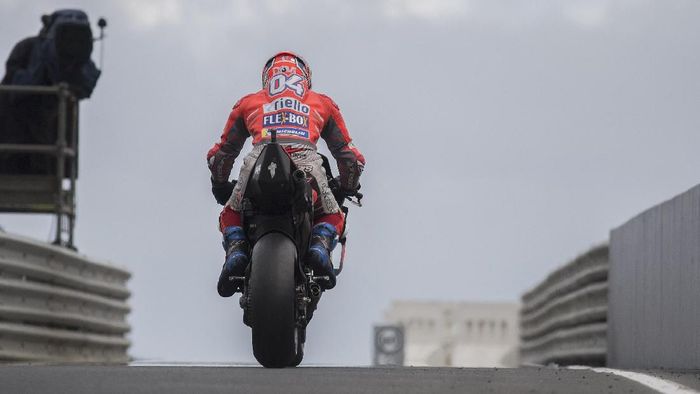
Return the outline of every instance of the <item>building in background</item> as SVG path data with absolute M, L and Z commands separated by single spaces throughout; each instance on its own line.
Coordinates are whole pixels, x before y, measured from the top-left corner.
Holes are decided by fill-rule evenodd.
M 416 301 L 395 301 L 385 313 L 385 323 L 404 327 L 405 342 L 404 347 L 404 365 L 411 366 L 501 367 L 516 367 L 519 363 L 519 331 L 518 316 L 520 305 L 516 303 L 433 302 Z

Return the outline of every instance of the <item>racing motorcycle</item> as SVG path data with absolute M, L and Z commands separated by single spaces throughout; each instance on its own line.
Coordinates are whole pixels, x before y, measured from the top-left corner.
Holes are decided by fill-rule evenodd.
M 305 256 L 308 250 L 313 222 L 313 209 L 312 190 L 304 171 L 297 168 L 287 153 L 277 141 L 275 130 L 270 130 L 271 141 L 263 148 L 251 172 L 243 198 L 242 210 L 243 226 L 252 249 L 250 262 L 243 277 L 233 278 L 243 283 L 240 306 L 243 310 L 243 322 L 252 329 L 252 345 L 255 358 L 264 367 L 273 368 L 296 367 L 303 359 L 307 327 L 330 278 L 318 275 L 306 264 Z M 342 194 L 338 182 L 333 178 L 328 159 L 322 156 L 330 187 L 347 219 L 348 208 L 342 204 L 347 200 L 361 207 L 362 194 L 356 193 L 351 196 Z M 346 231 L 339 236 L 338 243 L 342 246 L 339 266 L 333 270 L 337 276 L 342 271 L 346 247 Z

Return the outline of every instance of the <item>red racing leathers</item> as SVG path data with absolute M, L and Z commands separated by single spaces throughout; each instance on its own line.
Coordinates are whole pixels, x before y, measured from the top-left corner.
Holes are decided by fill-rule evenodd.
M 220 228 L 241 225 L 241 201 L 250 172 L 264 144 L 269 141 L 268 129 L 277 129 L 277 141 L 283 145 L 297 166 L 309 175 L 317 197 L 315 207 L 315 224 L 326 222 L 334 226 L 340 235 L 343 231 L 343 216 L 329 188 L 320 156 L 316 152 L 316 145 L 319 137 L 323 138 L 338 165 L 341 187 L 346 190 L 355 191 L 366 160 L 353 144 L 338 107 L 329 97 L 309 90 L 306 83 L 280 77 L 256 93 L 245 96 L 235 104 L 225 125 L 221 139 L 208 151 L 207 158 L 213 182 L 219 183 L 228 181 L 233 164 L 248 137 L 252 137 L 254 148 L 244 160 L 236 186 L 220 217 Z

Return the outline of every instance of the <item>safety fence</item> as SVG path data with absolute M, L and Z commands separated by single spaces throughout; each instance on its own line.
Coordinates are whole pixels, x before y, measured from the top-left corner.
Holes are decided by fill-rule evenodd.
M 543 365 L 553 363 L 563 365 L 577 364 L 594 365 L 604 365 L 606 358 L 606 336 L 607 326 L 609 250 L 607 244 L 594 248 L 553 272 L 541 283 L 523 295 L 521 314 L 521 363 L 526 364 L 539 364 Z
M 124 363 L 128 361 L 127 351 L 131 342 L 125 336 L 131 330 L 125 316 L 131 311 L 127 302 L 131 294 L 126 286 L 131 274 L 125 270 L 93 260 L 67 249 L 0 232 L 0 361 L 39 361 Z
M 687 191 L 643 212 L 622 225 L 612 230 L 610 240 L 611 259 L 609 280 L 610 286 L 608 323 L 608 365 L 615 368 L 636 369 L 679 369 L 700 370 L 700 226 L 700 184 Z

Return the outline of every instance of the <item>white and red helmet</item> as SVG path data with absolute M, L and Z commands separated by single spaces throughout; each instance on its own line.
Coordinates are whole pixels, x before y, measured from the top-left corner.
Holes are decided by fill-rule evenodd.
M 292 52 L 284 51 L 274 55 L 266 62 L 262 72 L 262 84 L 264 89 L 270 80 L 274 75 L 282 73 L 288 75 L 296 74 L 303 78 L 307 83 L 309 89 L 311 89 L 311 70 L 304 59 L 300 56 Z

